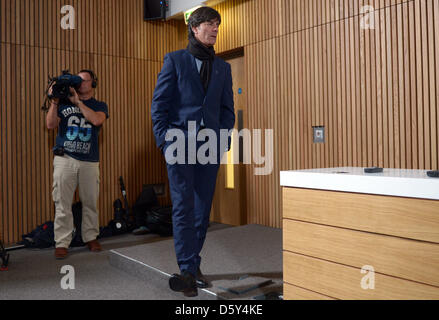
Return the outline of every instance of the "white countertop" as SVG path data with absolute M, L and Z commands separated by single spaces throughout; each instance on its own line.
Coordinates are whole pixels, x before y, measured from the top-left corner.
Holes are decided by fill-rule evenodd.
M 312 169 L 280 172 L 280 182 L 281 186 L 303 188 L 371 194 L 394 196 L 418 198 L 439 200 L 439 178 L 432 178 L 427 176 L 427 170 L 395 169 L 384 169 L 382 173 L 364 173 L 364 168 L 354 167 L 340 167 L 338 168 L 332 168 Z

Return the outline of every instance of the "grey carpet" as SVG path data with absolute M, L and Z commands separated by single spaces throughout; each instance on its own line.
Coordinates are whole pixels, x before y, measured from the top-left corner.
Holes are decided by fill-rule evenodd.
M 102 239 L 101 243 L 104 251 L 99 253 L 92 253 L 86 247 L 70 249 L 68 258 L 64 260 L 55 260 L 54 255 L 54 249 L 24 249 L 10 252 L 9 271 L 0 272 L 0 300 L 68 300 L 72 299 L 77 300 L 190 300 L 179 293 L 172 292 L 165 283 L 158 287 L 156 283 L 139 281 L 139 279 L 109 265 L 108 260 L 109 250 L 119 249 L 168 239 L 153 235 L 134 236 L 130 234 L 125 235 Z M 65 274 L 61 274 L 61 268 L 65 265 L 70 265 L 74 267 L 75 275 L 75 290 L 62 290 L 61 281 Z M 223 225 L 216 225 L 211 229 L 216 230 L 226 227 Z
M 129 234 L 100 240 L 104 251 L 99 253 L 92 253 L 86 247 L 70 249 L 69 257 L 64 260 L 54 260 L 54 249 L 38 250 L 24 249 L 10 252 L 9 271 L 0 272 L 0 300 L 14 300 L 18 299 L 37 300 L 65 300 L 69 299 L 84 300 L 192 300 L 195 298 L 186 298 L 180 293 L 174 293 L 168 288 L 167 275 L 177 272 L 177 268 L 172 238 L 162 238 L 155 235 L 135 236 Z M 258 226 L 247 226 L 235 228 L 219 224 L 211 224 L 202 254 L 203 260 L 202 265 L 203 271 L 215 287 L 206 289 L 219 295 L 216 296 L 201 290 L 197 299 L 250 299 L 255 296 L 271 291 L 282 291 L 282 267 L 281 230 Z M 61 289 L 61 280 L 66 275 L 60 273 L 63 265 L 72 265 L 75 271 L 75 290 L 65 290 Z M 236 292 L 247 291 L 261 279 L 274 279 L 274 284 L 238 295 L 231 292 L 222 290 L 218 287 L 236 288 Z M 143 259 L 159 268 L 153 272 L 140 263 Z M 246 282 L 238 283 L 246 278 Z
M 282 293 L 282 235 L 281 230 L 257 225 L 248 225 L 240 227 L 227 228 L 213 232 L 208 232 L 207 238 L 201 254 L 202 260 L 201 269 L 213 286 L 200 292 L 207 299 L 211 298 L 222 299 L 250 299 L 273 292 Z M 178 272 L 172 238 L 167 240 L 110 251 L 110 264 L 146 281 L 156 281 L 160 283 L 166 283 L 170 275 Z

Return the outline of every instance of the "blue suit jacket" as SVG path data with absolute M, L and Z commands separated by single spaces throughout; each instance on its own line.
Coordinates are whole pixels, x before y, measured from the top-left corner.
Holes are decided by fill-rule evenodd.
M 187 131 L 189 121 L 196 121 L 198 127 L 203 118 L 205 127 L 218 131 L 222 129 L 233 129 L 235 120 L 231 70 L 230 64 L 217 57 L 214 59 L 211 78 L 207 92 L 204 90 L 194 57 L 186 49 L 165 54 L 164 64 L 158 78 L 152 101 L 151 112 L 156 143 L 159 148 L 164 147 L 166 131 L 170 128 L 180 128 Z

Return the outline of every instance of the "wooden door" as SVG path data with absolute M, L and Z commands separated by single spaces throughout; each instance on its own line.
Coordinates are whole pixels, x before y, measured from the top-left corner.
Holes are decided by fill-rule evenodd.
M 230 160 L 230 164 L 221 164 L 217 179 L 216 188 L 212 206 L 211 217 L 211 221 L 237 226 L 247 224 L 246 193 L 246 185 L 245 168 L 243 164 L 232 164 Z M 235 128 L 239 130 L 240 123 L 244 129 L 247 123 L 246 118 L 246 82 L 245 61 L 243 56 L 225 60 L 231 64 L 233 83 L 234 100 L 236 121 L 235 122 Z M 227 154 L 230 159 L 233 152 L 239 152 L 239 148 L 234 149 L 232 145 L 232 150 Z M 232 139 L 239 139 L 233 135 Z

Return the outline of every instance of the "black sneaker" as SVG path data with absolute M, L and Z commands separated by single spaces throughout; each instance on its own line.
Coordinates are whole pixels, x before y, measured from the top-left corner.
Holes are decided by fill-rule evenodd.
M 173 274 L 171 278 L 169 280 L 169 285 L 171 290 L 178 292 L 183 292 L 183 294 L 187 297 L 194 297 L 198 295 L 198 292 L 195 280 L 195 278 L 190 272 L 186 271 L 184 271 L 181 275 L 175 274 Z
M 196 286 L 199 288 L 208 288 L 210 284 L 209 283 L 208 281 L 201 272 L 200 268 L 198 268 L 196 278 Z

